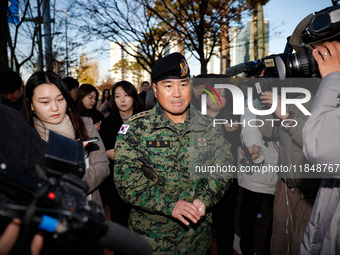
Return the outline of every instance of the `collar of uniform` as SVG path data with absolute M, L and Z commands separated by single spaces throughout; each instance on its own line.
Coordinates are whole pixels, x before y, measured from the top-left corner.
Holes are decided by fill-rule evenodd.
M 207 130 L 207 126 L 208 127 L 212 125 L 213 118 L 209 116 L 204 116 L 198 111 L 195 108 L 192 104 L 190 104 L 187 110 L 187 117 L 185 121 L 185 123 L 190 122 L 188 123 L 190 126 L 190 130 L 197 131 Z M 162 107 L 161 107 L 158 102 L 152 110 L 150 118 L 150 122 L 154 129 L 155 128 L 161 128 L 165 127 L 167 128 L 172 127 L 177 130 L 177 127 L 175 123 L 168 118 L 167 118 L 165 113 Z

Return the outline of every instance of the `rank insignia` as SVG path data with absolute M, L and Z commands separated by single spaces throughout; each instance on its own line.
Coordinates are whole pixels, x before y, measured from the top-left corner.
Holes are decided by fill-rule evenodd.
M 152 141 L 148 140 L 147 142 L 146 140 L 146 146 L 149 147 L 170 147 L 170 141 Z

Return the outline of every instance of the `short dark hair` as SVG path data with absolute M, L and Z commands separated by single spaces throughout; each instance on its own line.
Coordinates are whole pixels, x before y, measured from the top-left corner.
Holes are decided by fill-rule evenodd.
M 2 71 L 0 75 L 0 93 L 11 94 L 20 89 L 22 85 L 23 85 L 22 80 L 19 74 L 11 70 L 5 70 L 7 71 Z
M 67 86 L 70 92 L 73 88 L 79 88 L 79 82 L 75 79 L 71 77 L 66 77 L 64 78 L 63 79 L 63 80 Z
M 140 84 L 143 86 L 143 84 L 147 83 L 150 87 L 150 82 L 146 81 L 144 81 Z

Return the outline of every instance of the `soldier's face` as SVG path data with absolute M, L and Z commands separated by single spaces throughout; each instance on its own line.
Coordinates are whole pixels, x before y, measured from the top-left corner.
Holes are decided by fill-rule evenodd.
M 168 79 L 157 82 L 157 85 L 153 83 L 153 89 L 155 93 L 155 97 L 157 98 L 159 103 L 163 108 L 168 116 L 173 120 L 175 116 L 175 118 L 186 114 L 186 110 L 190 102 L 190 86 L 189 77 L 184 79 Z

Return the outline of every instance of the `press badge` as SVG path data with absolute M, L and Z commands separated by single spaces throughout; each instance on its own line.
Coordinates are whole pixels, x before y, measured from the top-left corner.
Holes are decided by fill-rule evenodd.
M 128 124 L 122 124 L 122 125 L 118 133 L 118 134 L 122 134 L 125 135 L 130 127 L 130 125 Z

